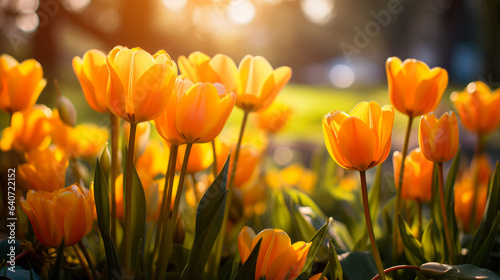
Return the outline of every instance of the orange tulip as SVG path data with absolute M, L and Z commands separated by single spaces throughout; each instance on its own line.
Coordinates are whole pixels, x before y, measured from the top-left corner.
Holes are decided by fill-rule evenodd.
M 19 171 L 19 185 L 26 190 L 33 189 L 36 191 L 45 191 L 50 192 L 64 188 L 65 182 L 65 173 L 69 163 L 67 154 L 62 149 L 55 146 L 52 146 L 44 150 L 32 150 L 26 154 L 26 159 L 27 163 L 23 164 L 18 167 Z
M 158 140 L 151 140 L 147 145 L 144 152 L 141 156 L 137 158 L 136 163 L 136 170 L 143 170 L 148 172 L 150 176 L 154 178 L 158 175 L 165 175 L 167 168 L 168 161 L 169 155 L 169 149 Z
M 201 52 L 197 51 L 190 54 L 187 58 L 181 55 L 178 60 L 179 68 L 182 75 L 187 78 L 196 83 L 203 83 L 207 82 L 214 83 L 218 83 L 223 84 L 227 91 L 232 92 L 236 89 L 238 81 L 238 70 L 236 65 L 230 57 L 219 53 L 212 58 Z
M 264 110 L 271 104 L 278 94 L 291 78 L 292 73 L 292 69 L 286 66 L 280 67 L 274 70 L 268 61 L 264 58 L 260 56 L 254 57 L 250 55 L 246 55 L 242 60 L 239 65 L 238 73 L 239 77 L 239 83 L 236 92 L 237 96 L 236 105 L 237 106 L 247 112 L 251 112 L 255 111 Z
M 398 57 L 389 57 L 386 62 L 386 67 L 389 89 L 389 95 L 391 103 L 396 110 L 411 117 L 413 117 L 428 113 L 436 109 L 447 86 L 448 82 L 448 76 L 447 71 L 439 67 L 435 67 L 431 69 L 423 62 L 415 59 L 406 59 L 403 63 Z
M 159 51 L 152 56 L 144 50 L 138 49 L 130 49 L 123 47 L 115 47 L 107 56 L 106 61 L 110 74 L 106 95 L 107 105 L 111 112 L 117 116 L 131 123 L 138 123 L 152 120 L 160 115 L 165 108 L 169 96 L 173 89 L 174 84 L 177 72 L 177 67 L 165 51 Z
M 285 127 L 293 113 L 292 109 L 287 105 L 283 103 L 273 103 L 270 107 L 263 111 L 256 114 L 256 123 L 257 127 L 269 133 L 273 133 L 274 134 L 279 132 Z
M 227 92 L 222 84 L 198 83 L 189 87 L 185 92 L 181 92 L 178 101 L 176 111 L 176 127 L 179 134 L 186 142 L 193 143 L 203 143 L 210 142 L 218 136 L 224 127 L 231 113 L 235 103 L 235 94 L 231 92 Z M 190 83 L 184 81 L 185 85 Z
M 50 143 L 50 134 L 52 127 L 49 120 L 51 112 L 52 111 L 43 105 L 37 105 L 32 108 L 16 112 L 12 115 L 11 126 L 4 129 L 0 145 L 1 149 L 5 151 L 13 148 L 14 149 L 19 152 L 26 152 L 35 149 L 44 149 L 48 147 Z
M 470 231 L 470 222 L 473 204 L 474 192 L 474 178 L 472 174 L 468 174 L 462 178 L 455 183 L 454 190 L 455 204 L 454 208 L 457 219 L 466 233 Z M 487 199 L 488 186 L 487 183 L 479 183 L 478 194 L 476 205 L 475 216 L 475 227 L 477 228 L 481 221 L 485 207 Z
M 254 145 L 250 143 L 246 143 L 241 146 L 240 151 L 239 159 L 236 168 L 234 182 L 234 186 L 239 188 L 241 187 L 250 180 L 260 160 L 261 156 L 261 151 Z M 221 172 L 231 148 L 230 146 L 224 143 L 218 141 L 216 142 L 217 162 L 218 172 Z M 230 178 L 233 170 L 234 160 L 234 152 L 232 152 L 229 164 L 228 178 Z
M 268 280 L 287 279 L 295 279 L 300 273 L 305 263 L 311 243 L 306 243 L 302 241 L 297 242 L 292 245 L 289 237 L 284 231 L 277 229 L 266 229 L 262 231 L 257 235 L 251 228 L 244 226 L 238 237 L 238 246 L 242 262 L 245 263 L 253 249 L 260 239 L 262 239 L 257 261 L 255 275 L 255 279 L 257 280 L 264 276 Z
M 29 190 L 27 194 L 27 198 L 21 197 L 21 206 L 31 222 L 34 232 L 40 242 L 45 245 L 51 247 L 59 247 L 64 237 L 64 245 L 69 246 L 73 245 L 79 241 L 91 231 L 93 219 L 94 201 L 92 186 L 90 191 L 77 184 L 51 192 Z
M 453 92 L 450 97 L 457 109 L 457 111 L 463 125 L 469 130 L 483 134 L 490 133 L 498 127 L 500 123 L 500 114 L 497 112 L 500 107 L 500 88 L 492 92 L 490 88 L 484 83 L 480 81 L 470 83 L 462 92 Z
M 433 162 L 426 159 L 422 153 L 421 148 L 416 148 L 409 153 L 406 157 L 403 178 L 403 188 L 401 196 L 405 199 L 415 200 L 421 202 L 430 201 L 432 196 L 432 182 L 434 166 Z M 394 152 L 393 157 L 393 162 L 395 185 L 399 187 L 400 173 L 400 167 L 402 158 L 402 154 L 399 152 Z
M 0 57 L 0 109 L 10 114 L 26 109 L 32 108 L 46 84 L 46 80 L 43 77 L 43 71 L 41 66 L 35 59 L 29 59 L 20 63 L 9 55 L 3 53 Z
M 186 172 L 190 174 L 193 174 L 206 169 L 213 163 L 213 154 L 212 147 L 211 143 L 198 143 L 193 145 L 191 149 Z M 186 148 L 186 145 L 179 146 L 176 163 L 176 171 L 180 172 L 182 165 Z
M 436 162 L 444 162 L 453 158 L 458 150 L 459 135 L 458 134 L 458 124 L 456 116 L 454 112 L 446 113 L 438 120 L 433 113 L 428 114 L 421 117 L 419 128 L 419 144 L 423 154 L 428 160 Z
M 295 163 L 290 165 L 286 167 L 280 171 L 271 169 L 265 176 L 265 180 L 268 185 L 273 188 L 290 188 L 295 187 L 309 194 L 311 193 L 315 185 L 317 180 L 316 175 L 313 171 L 306 168 L 300 164 Z
M 106 103 L 106 90 L 108 82 L 109 74 L 108 68 L 106 62 L 106 55 L 102 52 L 95 49 L 91 49 L 84 54 L 82 58 L 75 56 L 72 61 L 73 68 L 82 88 L 85 97 L 90 107 L 96 111 L 103 113 L 111 113 Z
M 394 118 L 394 111 L 391 105 L 387 105 L 381 108 L 377 102 L 361 102 L 351 111 L 349 115 L 341 111 L 336 110 L 331 112 L 323 117 L 323 133 L 326 146 L 331 156 L 338 164 L 344 168 L 354 170 L 363 171 L 382 163 L 387 157 L 390 151 L 391 143 L 391 136 Z

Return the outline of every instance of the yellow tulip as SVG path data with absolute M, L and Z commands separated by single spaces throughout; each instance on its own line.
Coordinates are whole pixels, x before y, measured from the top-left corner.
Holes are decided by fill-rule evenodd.
M 483 134 L 490 133 L 498 127 L 500 123 L 500 114 L 497 112 L 500 107 L 500 88 L 492 92 L 488 85 L 480 81 L 470 83 L 462 92 L 453 92 L 450 97 L 454 104 L 463 125 L 469 130 Z
M 33 189 L 36 191 L 44 191 L 51 192 L 65 187 L 65 173 L 69 163 L 68 160 L 68 156 L 62 149 L 55 146 L 52 146 L 44 150 L 32 150 L 26 154 L 26 159 L 27 163 L 23 164 L 18 167 L 19 171 L 19 185 L 26 190 Z
M 141 49 L 130 49 L 123 47 L 115 47 L 107 56 L 106 61 L 110 75 L 106 95 L 107 105 L 111 112 L 117 116 L 131 123 L 138 123 L 152 120 L 160 115 L 165 108 L 168 98 L 172 91 L 177 73 L 177 66 L 165 51 L 159 51 L 153 56 Z
M 436 162 L 444 162 L 453 158 L 458 150 L 459 135 L 457 118 L 454 112 L 446 113 L 438 120 L 433 113 L 428 114 L 421 117 L 419 128 L 419 144 L 423 154 L 428 160 Z
M 175 118 L 177 131 L 182 138 L 187 142 L 192 143 L 203 143 L 210 142 L 218 136 L 224 127 L 231 113 L 235 103 L 235 94 L 231 92 L 227 92 L 222 84 L 198 83 L 189 87 L 186 91 L 182 91 L 178 99 Z
M 292 245 L 289 237 L 284 231 L 277 229 L 266 229 L 262 231 L 257 235 L 251 228 L 245 226 L 240 232 L 238 239 L 238 246 L 242 262 L 245 263 L 253 249 L 260 239 L 262 239 L 257 261 L 255 275 L 255 279 L 257 280 L 264 276 L 268 280 L 294 279 L 299 275 L 305 263 L 311 243 L 306 243 L 302 241 L 297 242 Z
M 386 69 L 388 81 L 390 101 L 396 110 L 411 117 L 426 114 L 436 109 L 447 86 L 448 82 L 448 75 L 446 70 L 439 67 L 435 67 L 431 69 L 423 62 L 415 59 L 406 59 L 403 63 L 398 57 L 389 57 L 386 62 Z
M 323 133 L 326 146 L 331 156 L 338 164 L 344 168 L 353 170 L 364 171 L 381 163 L 386 159 L 390 151 L 391 143 L 391 136 L 394 118 L 394 111 L 391 105 L 387 105 L 381 108 L 377 102 L 361 102 L 348 114 L 338 110 L 333 111 L 323 117 Z
M 213 163 L 213 152 L 211 143 L 198 143 L 193 145 L 190 154 L 188 161 L 186 173 L 193 174 L 206 169 Z M 179 146 L 176 163 L 176 171 L 180 172 L 181 170 L 186 148 L 186 145 Z
M 50 247 L 59 247 L 64 237 L 64 246 L 72 246 L 91 231 L 93 221 L 94 201 L 92 186 L 90 191 L 77 184 L 51 192 L 28 190 L 26 200 L 23 196 L 21 199 L 21 206 L 28 217 L 38 240 L 43 244 Z
M 283 103 L 274 103 L 265 110 L 257 113 L 255 118 L 257 127 L 269 133 L 275 134 L 282 130 L 286 125 L 289 121 L 290 118 L 294 111 L 287 105 Z
M 43 105 L 37 105 L 32 108 L 16 112 L 12 115 L 11 126 L 4 129 L 0 145 L 1 149 L 5 151 L 13 148 L 14 149 L 19 152 L 26 152 L 35 149 L 44 149 L 48 147 L 50 143 L 50 134 L 52 130 L 52 126 L 49 119 L 51 114 L 50 109 Z
M 0 57 L 0 109 L 10 114 L 19 111 L 32 108 L 46 84 L 46 80 L 43 77 L 43 71 L 41 66 L 35 59 L 29 59 L 20 63 L 9 55 L 3 53 Z
M 201 52 L 197 51 L 190 54 L 187 58 L 181 55 L 178 60 L 180 73 L 185 77 L 196 83 L 203 83 L 207 82 L 214 83 L 218 83 L 223 84 L 227 91 L 232 92 L 236 89 L 238 81 L 238 70 L 236 65 L 230 57 L 219 53 L 212 58 Z
M 111 113 L 106 104 L 106 91 L 109 75 L 109 71 L 106 62 L 106 55 L 102 52 L 95 49 L 91 49 L 84 54 L 82 58 L 75 56 L 72 61 L 73 68 L 82 88 L 85 97 L 90 107 L 96 111 L 103 113 Z
M 425 158 L 420 148 L 416 148 L 409 153 L 406 157 L 403 178 L 403 188 L 401 196 L 405 199 L 415 200 L 419 202 L 430 201 L 432 196 L 432 181 L 433 177 L 434 163 Z M 399 187 L 400 174 L 399 176 L 402 157 L 401 152 L 395 152 L 393 155 L 393 162 L 395 185 Z
M 292 72 L 291 68 L 284 66 L 278 68 L 274 70 L 269 62 L 264 58 L 260 56 L 254 57 L 250 55 L 246 55 L 241 61 L 238 68 L 239 82 L 236 91 L 237 96 L 236 105 L 237 106 L 247 112 L 251 112 L 255 111 L 264 110 L 271 104 L 278 94 L 291 78 Z

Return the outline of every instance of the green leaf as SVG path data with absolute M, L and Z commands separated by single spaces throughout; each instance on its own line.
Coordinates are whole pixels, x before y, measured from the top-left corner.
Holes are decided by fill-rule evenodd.
M 378 274 L 375 262 L 373 256 L 372 252 L 363 251 L 365 252 L 350 252 L 339 255 L 339 261 L 341 266 L 343 270 L 343 275 L 348 279 L 371 279 Z
M 494 244 L 497 233 L 498 227 L 500 220 L 500 210 L 497 214 L 496 218 L 487 237 L 478 251 L 474 259 L 473 265 L 480 267 L 482 267 L 486 264 L 491 251 Z
M 315 201 L 306 194 L 296 189 L 291 188 L 284 191 L 289 195 L 291 200 L 295 202 L 297 204 L 302 206 L 309 207 L 318 215 L 326 221 L 327 217 L 320 208 L 315 202 Z
M 329 265 L 328 265 L 330 273 L 331 279 L 335 280 L 336 279 L 343 280 L 343 275 L 342 266 L 341 266 L 336 252 L 333 243 L 331 239 L 330 239 L 328 251 L 329 253 Z
M 261 237 L 256 245 L 238 273 L 235 278 L 235 280 L 254 280 L 256 271 L 258 256 L 262 240 L 262 238 Z
M 445 252 L 443 252 L 444 245 L 443 244 L 443 239 L 442 235 L 437 226 L 437 225 L 433 219 L 431 219 L 424 232 L 422 236 L 422 249 L 426 260 L 433 261 L 444 262 L 445 258 Z
M 437 263 L 426 263 L 420 266 L 420 272 L 430 278 L 438 280 L 443 279 L 467 280 L 478 279 L 500 279 L 500 276 L 489 270 L 476 267 L 476 266 L 468 264 L 462 265 L 449 265 Z
M 447 175 L 446 180 L 444 187 L 445 195 L 445 203 L 448 220 L 448 224 L 452 239 L 455 243 L 455 248 L 453 248 L 453 252 L 460 252 L 460 247 L 459 234 L 457 222 L 455 215 L 454 207 L 455 203 L 454 198 L 454 186 L 458 171 L 459 167 L 461 151 L 459 148 L 457 153 L 453 160 Z
M 404 247 L 405 254 L 411 264 L 415 265 L 419 265 L 427 262 L 427 261 L 422 250 L 422 245 L 413 235 L 410 228 L 404 220 L 400 214 L 398 217 L 398 223 L 401 235 L 402 240 L 405 246 Z
M 195 279 L 201 279 L 207 261 L 213 246 L 221 229 L 225 208 L 225 204 L 227 193 L 226 187 L 227 185 L 227 176 L 229 164 L 229 160 L 226 160 L 224 167 L 202 198 L 198 206 L 197 211 L 195 234 L 194 241 L 189 255 L 187 264 L 181 276 L 182 280 Z
M 308 241 L 312 243 L 307 256 L 306 261 L 298 278 L 299 279 L 308 279 L 307 275 L 310 274 L 315 257 L 320 248 L 327 233 L 331 223 L 333 219 L 329 218 L 326 222 L 312 237 L 312 238 Z
M 484 212 L 483 217 L 479 226 L 472 240 L 469 250 L 468 258 L 467 259 L 467 263 L 473 263 L 475 257 L 477 253 L 486 239 L 489 232 L 494 222 L 497 212 L 500 207 L 500 166 L 498 162 L 497 162 L 494 173 L 490 183 L 488 197 Z
M 98 159 L 97 161 L 94 178 L 94 194 L 98 225 L 104 244 L 107 266 L 108 275 L 119 276 L 121 277 L 121 268 L 118 256 L 112 239 L 110 235 L 110 209 L 107 185 Z
M 272 215 L 271 217 L 273 228 L 283 229 L 285 232 L 291 232 L 292 226 L 292 218 L 285 201 L 284 195 L 282 189 L 273 189 L 271 196 L 271 211 Z

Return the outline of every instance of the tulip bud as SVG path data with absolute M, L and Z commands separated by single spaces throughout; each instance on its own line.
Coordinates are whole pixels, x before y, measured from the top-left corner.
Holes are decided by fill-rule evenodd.
M 99 162 L 102 170 L 106 178 L 107 177 L 108 177 L 110 173 L 111 167 L 111 156 L 108 147 L 108 142 L 106 142 L 104 146 L 101 154 L 99 158 Z
M 59 114 L 60 117 L 63 122 L 69 125 L 74 127 L 76 124 L 77 113 L 75 108 L 71 101 L 66 97 L 64 96 L 59 95 L 56 102 L 56 106 L 58 110 Z

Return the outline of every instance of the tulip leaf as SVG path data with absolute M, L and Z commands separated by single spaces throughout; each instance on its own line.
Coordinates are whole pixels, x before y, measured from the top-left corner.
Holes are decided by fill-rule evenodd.
M 328 219 L 327 218 L 327 217 L 315 202 L 306 194 L 296 189 L 291 188 L 286 190 L 286 192 L 290 197 L 292 201 L 301 206 L 309 207 L 318 215 L 324 220 Z
M 197 212 L 194 241 L 188 259 L 187 264 L 182 273 L 181 279 L 185 280 L 192 279 L 201 279 L 207 261 L 213 246 L 221 229 L 225 208 L 225 204 L 227 193 L 226 187 L 229 164 L 229 160 L 226 160 L 224 167 L 212 184 L 203 196 L 198 206 Z
M 331 223 L 333 219 L 329 218 L 326 222 L 312 237 L 308 242 L 312 243 L 309 249 L 305 263 L 300 274 L 297 279 L 308 279 L 307 275 L 309 275 L 311 271 L 314 260 L 320 248 L 327 233 Z
M 98 159 L 97 161 L 94 178 L 94 194 L 96 211 L 99 230 L 103 240 L 106 258 L 108 275 L 119 276 L 121 277 L 121 268 L 118 256 L 112 239 L 110 235 L 110 209 L 107 185 Z
M 404 220 L 400 214 L 398 217 L 398 223 L 401 236 L 403 242 L 405 246 L 404 247 L 405 254 L 411 264 L 416 265 L 420 265 L 427 262 L 424 254 L 422 251 L 422 245 L 413 235 L 410 228 Z
M 450 265 L 433 262 L 429 263 L 425 263 L 420 266 L 420 272 L 424 275 L 432 279 L 440 280 L 441 279 L 445 280 L 448 279 L 462 280 L 485 279 L 500 279 L 500 277 L 492 271 L 485 269 L 480 268 L 470 264 L 458 265 Z
M 336 279 L 343 280 L 343 275 L 342 266 L 341 266 L 335 249 L 332 241 L 330 238 L 328 251 L 329 253 L 329 263 L 328 265 L 331 279 L 336 280 Z
M 477 266 L 482 267 L 485 265 L 487 261 L 491 251 L 494 244 L 497 233 L 498 227 L 500 220 L 500 211 L 499 211 L 495 220 L 487 237 L 484 241 L 482 245 L 475 256 L 473 263 L 473 265 Z
M 291 232 L 292 226 L 292 218 L 287 205 L 285 201 L 284 192 L 280 189 L 273 189 L 271 196 L 271 211 L 272 215 L 271 217 L 273 228 L 283 229 L 285 232 Z
M 486 239 L 489 232 L 494 222 L 495 217 L 500 206 L 500 166 L 498 162 L 497 162 L 493 176 L 490 183 L 488 197 L 487 201 L 481 222 L 473 238 L 469 249 L 469 253 L 467 263 L 473 263 L 477 253 Z
M 362 252 L 349 252 L 339 255 L 339 261 L 343 271 L 343 275 L 348 279 L 371 279 L 378 274 L 375 262 L 372 253 L 367 251 Z
M 226 280 L 226 279 L 230 280 L 234 280 L 234 277 L 232 277 L 233 269 L 234 267 L 237 271 L 238 265 L 234 266 L 235 261 L 235 257 L 240 254 L 236 254 L 232 256 L 224 263 L 224 264 L 220 270 L 217 277 L 218 280 Z
M 132 166 L 132 207 L 131 211 L 132 217 L 131 216 L 132 232 L 131 234 L 132 238 L 132 244 L 134 244 L 131 248 L 132 252 L 129 252 L 132 267 L 136 267 L 137 257 L 141 251 L 144 252 L 145 243 L 146 223 L 146 202 L 144 190 L 138 174 L 134 164 Z M 123 178 L 123 196 L 124 208 L 125 210 L 126 196 L 126 182 L 128 174 L 124 171 Z M 125 157 L 125 166 L 127 166 L 127 160 Z M 135 248 L 134 248 L 135 244 L 137 244 L 141 245 Z M 140 251 L 135 250 L 140 249 Z
M 242 266 L 235 278 L 234 280 L 254 280 L 257 266 L 258 257 L 262 241 L 262 238 L 258 240 L 258 241 L 248 258 Z
M 430 261 L 436 261 L 443 262 L 445 259 L 445 252 L 443 252 L 444 245 L 443 244 L 443 237 L 437 226 L 437 225 L 433 219 L 431 219 L 423 233 L 422 238 L 422 248 L 425 258 Z

